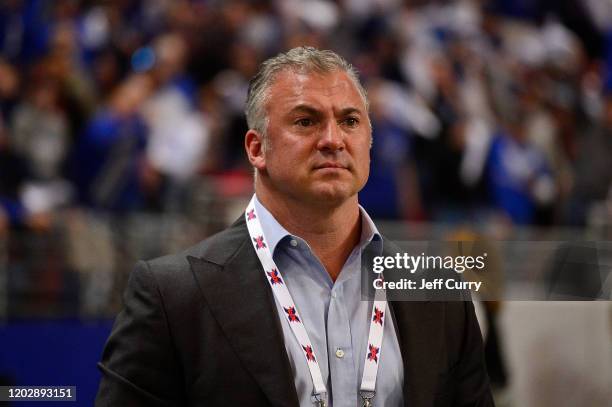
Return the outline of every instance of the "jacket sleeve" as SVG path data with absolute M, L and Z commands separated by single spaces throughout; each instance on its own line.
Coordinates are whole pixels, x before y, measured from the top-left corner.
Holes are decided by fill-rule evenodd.
M 485 364 L 482 337 L 472 301 L 463 301 L 465 326 L 464 326 L 461 350 L 459 361 L 453 370 L 456 385 L 453 406 L 458 407 L 494 407 L 494 403 L 490 388 L 490 384 Z
M 118 316 L 104 349 L 102 359 L 98 366 L 102 373 L 102 377 L 95 404 L 97 407 L 116 406 L 169 406 L 182 404 L 180 400 L 181 388 L 181 374 L 167 321 L 163 300 L 154 276 L 146 262 L 139 262 L 130 276 L 124 298 L 124 308 Z

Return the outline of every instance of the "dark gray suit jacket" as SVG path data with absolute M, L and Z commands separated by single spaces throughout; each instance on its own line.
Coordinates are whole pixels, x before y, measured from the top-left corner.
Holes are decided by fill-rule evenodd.
M 271 291 L 249 239 L 245 223 L 242 218 L 229 228 L 178 255 L 167 256 L 148 262 L 140 262 L 131 274 L 125 296 L 125 308 L 118 316 L 103 353 L 99 367 L 103 374 L 95 406 L 231 406 L 274 406 L 298 407 L 298 400 L 279 320 Z M 471 302 L 391 302 L 390 306 L 396 323 L 404 367 L 404 391 L 405 405 L 411 407 L 451 406 L 493 406 L 483 355 L 481 335 Z

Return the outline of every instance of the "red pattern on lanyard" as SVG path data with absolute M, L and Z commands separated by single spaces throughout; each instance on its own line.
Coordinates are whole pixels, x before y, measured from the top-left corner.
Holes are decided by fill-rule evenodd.
M 277 270 L 276 269 L 272 269 L 270 272 L 267 272 L 268 276 L 269 276 L 270 284 L 274 285 L 277 284 L 283 284 L 283 282 Z
M 284 308 L 285 312 L 287 313 L 287 317 L 290 322 L 301 322 L 299 318 L 296 313 L 296 311 L 294 307 L 290 307 L 288 308 Z
M 382 327 L 383 321 L 384 312 L 375 307 L 374 309 L 374 313 L 372 321 L 381 325 Z
M 311 345 L 305 345 L 307 346 L 302 345 L 302 349 L 303 348 L 305 352 L 306 358 L 309 361 L 311 361 L 316 363 L 316 359 L 313 352 Z
M 380 349 L 379 347 L 376 347 L 371 344 L 369 344 L 369 352 L 367 356 L 367 359 L 370 361 L 378 362 L 378 356 Z

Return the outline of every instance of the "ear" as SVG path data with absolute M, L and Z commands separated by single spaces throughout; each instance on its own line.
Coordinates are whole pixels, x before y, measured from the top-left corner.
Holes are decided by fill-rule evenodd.
M 245 138 L 245 148 L 249 161 L 258 171 L 263 171 L 266 167 L 265 154 L 263 146 L 263 136 L 256 130 L 251 129 L 246 132 Z

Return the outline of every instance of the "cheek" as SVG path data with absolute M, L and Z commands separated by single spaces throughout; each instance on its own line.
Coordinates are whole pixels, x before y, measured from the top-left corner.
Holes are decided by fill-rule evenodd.
M 278 179 L 282 179 L 295 178 L 301 170 L 303 166 L 302 164 L 306 162 L 306 158 L 300 155 L 300 154 L 295 148 L 290 145 L 282 145 L 278 144 L 273 146 L 265 155 L 266 159 L 266 166 L 269 173 L 270 173 Z
M 370 149 L 369 144 L 367 145 L 364 144 L 359 146 L 358 150 L 355 151 L 354 158 L 356 160 L 357 164 L 360 168 L 365 167 L 369 168 L 370 160 Z
M 270 146 L 270 149 L 266 155 L 266 160 L 268 161 L 268 165 L 272 165 L 278 167 L 282 166 L 287 171 L 293 171 L 304 166 L 308 163 L 311 153 L 314 149 L 314 147 L 294 138 L 287 138 L 283 140 L 278 140 Z
M 363 182 L 365 183 L 369 176 L 370 168 L 370 161 L 369 156 L 365 156 L 363 160 L 361 160 L 360 167 L 360 176 L 364 179 Z
M 362 184 L 365 184 L 369 176 L 370 168 L 370 149 L 368 148 L 362 152 L 356 159 L 356 165 L 358 169 L 358 175 Z

